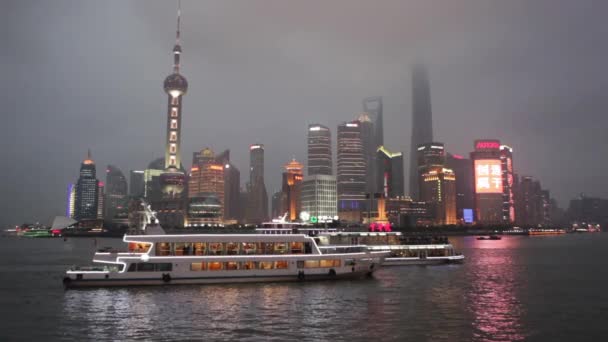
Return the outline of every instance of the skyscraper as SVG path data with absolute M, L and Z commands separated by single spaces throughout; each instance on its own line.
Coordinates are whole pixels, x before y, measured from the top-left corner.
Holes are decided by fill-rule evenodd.
M 129 196 L 133 198 L 141 198 L 145 196 L 145 187 L 144 170 L 130 170 L 129 191 Z
M 476 222 L 483 224 L 499 224 L 503 223 L 502 215 L 503 211 L 503 179 L 500 146 L 499 140 L 475 140 L 475 151 L 471 152 L 471 158 L 473 162 L 474 172 L 475 196 L 475 216 Z
M 308 128 L 308 175 L 332 175 L 332 161 L 331 138 L 331 132 L 328 127 L 318 124 L 311 124 Z
M 471 160 L 463 157 L 464 156 L 453 154 L 447 154 L 446 164 L 448 168 L 452 169 L 454 171 L 456 179 L 456 202 L 457 218 L 463 220 L 465 219 L 464 212 L 465 208 L 468 212 L 472 212 L 474 208 L 474 197 L 473 174 L 473 169 Z
M 106 169 L 106 178 L 105 201 L 105 212 L 104 216 L 107 221 L 112 220 L 116 215 L 118 213 L 127 211 L 128 202 L 127 191 L 128 188 L 126 179 L 122 171 L 115 166 L 109 164 Z
M 365 124 L 361 119 L 362 127 L 362 140 L 363 142 L 367 165 L 367 182 L 368 186 L 367 191 L 371 193 L 380 192 L 383 190 L 377 187 L 376 179 L 378 178 L 377 161 L 377 150 L 379 147 L 384 145 L 383 130 L 383 101 L 381 96 L 365 97 L 362 102 L 363 109 L 369 118 L 371 125 L 371 135 L 367 139 Z
M 376 146 L 374 125 L 368 113 L 362 113 L 358 116 L 357 120 L 359 124 L 360 136 L 366 168 L 365 171 L 366 193 L 373 193 L 381 191 L 376 188 L 376 178 L 377 180 L 376 171 L 376 153 L 378 146 Z
M 236 220 L 243 219 L 239 217 L 240 207 L 245 205 L 241 203 L 240 192 L 240 171 L 235 165 L 230 162 L 230 150 L 226 150 L 216 156 L 216 162 L 224 166 L 224 220 Z
M 420 192 L 420 196 L 421 200 L 427 203 L 427 206 L 435 224 L 444 225 L 444 224 L 451 225 L 457 223 L 456 212 L 456 188 L 454 172 L 450 169 L 442 167 L 435 167 L 428 170 L 421 175 Z
M 513 156 L 513 149 L 506 145 L 500 145 L 500 153 L 502 177 L 503 189 L 503 200 L 502 219 L 504 223 L 510 224 L 515 222 L 515 210 L 514 187 L 514 179 Z
M 303 180 L 303 165 L 294 159 L 284 166 L 285 170 L 283 173 L 281 197 L 283 211 L 288 213 L 287 219 L 290 221 L 295 221 L 299 219 L 301 208 L 301 184 Z
M 249 223 L 258 224 L 264 222 L 268 217 L 268 197 L 264 181 L 264 145 L 260 144 L 254 144 L 250 146 L 250 179 L 248 188 L 249 192 L 247 200 L 246 218 Z
M 383 194 L 385 198 L 401 197 L 404 196 L 403 169 L 403 157 L 401 152 L 393 153 L 383 146 L 381 146 L 377 149 L 376 166 L 377 171 L 376 188 Z
M 96 169 L 94 161 L 92 160 L 90 150 L 89 150 L 86 159 L 82 162 L 80 170 L 80 175 L 76 185 L 75 203 L 74 218 L 78 220 L 89 219 L 97 219 L 98 215 L 98 205 L 99 201 L 98 194 L 98 181 L 96 178 Z
M 97 184 L 97 194 L 98 198 L 97 203 L 97 213 L 96 218 L 99 220 L 103 220 L 105 211 L 105 195 L 104 188 L 105 190 L 105 185 L 102 181 L 98 181 Z
M 425 66 L 418 64 L 413 67 L 412 74 L 412 126 L 409 181 L 410 194 L 414 200 L 418 199 L 419 194 L 418 188 L 419 184 L 416 156 L 417 158 L 417 149 L 421 144 L 433 142 L 432 117 L 430 89 L 428 74 Z
M 353 121 L 340 124 L 337 129 L 337 173 L 338 209 L 341 219 L 352 221 L 360 221 L 364 203 L 366 196 L 366 164 L 363 147 L 361 139 L 361 130 L 359 121 Z
M 364 112 L 368 113 L 369 116 L 374 127 L 374 144 L 376 148 L 384 144 L 383 135 L 383 102 L 381 96 L 376 96 L 372 97 L 368 97 L 363 100 L 363 106 Z
M 224 191 L 224 165 L 217 162 L 213 151 L 209 148 L 204 148 L 199 154 L 199 158 L 196 158 L 196 153 L 194 158 L 188 183 L 188 197 L 189 199 L 200 197 L 201 194 L 205 194 L 205 197 L 209 197 L 209 194 L 213 194 L 218 201 L 220 206 L 219 213 L 223 219 Z
M 313 175 L 311 176 L 306 176 L 302 182 L 301 199 L 301 203 L 302 211 L 306 212 L 312 217 L 316 217 L 318 222 L 320 221 L 325 222 L 332 220 L 338 215 L 337 206 L 337 195 L 336 180 L 335 176 L 325 175 Z

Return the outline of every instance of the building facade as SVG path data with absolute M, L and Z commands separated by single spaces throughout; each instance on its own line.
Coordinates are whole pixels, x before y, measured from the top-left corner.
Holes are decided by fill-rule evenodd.
M 331 144 L 331 132 L 328 127 L 318 124 L 311 124 L 308 128 L 308 175 L 332 175 L 333 166 Z
M 338 126 L 337 133 L 337 180 L 338 202 L 338 209 L 340 218 L 347 221 L 360 221 L 362 213 L 365 209 L 364 205 L 366 197 L 366 169 L 367 169 L 361 137 L 360 121 L 344 122 Z
M 447 154 L 446 163 L 447 168 L 453 169 L 456 179 L 456 214 L 459 221 L 463 223 L 472 223 L 473 220 L 468 218 L 465 222 L 465 212 L 472 213 L 474 209 L 474 187 L 473 182 L 474 182 L 472 161 L 471 160 L 460 155 L 452 154 Z
M 144 170 L 130 170 L 129 189 L 129 196 L 132 198 L 143 198 L 145 195 L 145 189 Z
M 268 219 L 268 197 L 264 180 L 264 145 L 260 144 L 250 145 L 250 178 L 248 186 L 248 200 L 246 208 L 246 222 L 253 224 L 260 224 Z
M 421 200 L 427 204 L 429 212 L 433 219 L 433 223 L 437 225 L 453 225 L 457 223 L 456 210 L 456 178 L 453 170 L 441 167 L 437 167 L 428 171 L 421 175 L 422 181 L 420 188 L 420 194 Z
M 515 207 L 514 184 L 513 152 L 512 148 L 506 145 L 500 145 L 501 172 L 502 172 L 503 199 L 502 220 L 504 224 L 511 224 L 515 222 Z
M 104 216 L 107 221 L 111 221 L 118 214 L 125 214 L 128 210 L 128 186 L 126 178 L 120 169 L 113 165 L 108 165 L 106 169 L 105 206 L 105 214 Z
M 301 184 L 303 180 L 303 165 L 294 159 L 284 166 L 285 170 L 283 173 L 281 197 L 281 203 L 282 212 L 288 212 L 287 220 L 292 222 L 298 220 L 301 210 Z
M 377 172 L 376 189 L 383 194 L 384 198 L 403 197 L 404 195 L 403 168 L 403 156 L 401 152 L 393 153 L 388 150 L 384 146 L 380 146 L 377 150 L 376 162 L 377 164 L 376 168 Z
M 314 175 L 305 177 L 302 183 L 301 198 L 301 203 L 302 211 L 307 213 L 311 216 L 323 221 L 332 220 L 338 216 L 337 203 L 337 184 L 335 176 L 323 175 Z
M 99 194 L 98 181 L 96 178 L 96 169 L 95 164 L 91 157 L 90 151 L 89 151 L 86 158 L 82 163 L 80 169 L 79 178 L 76 184 L 74 218 L 77 220 L 86 220 L 97 219 L 98 217 Z

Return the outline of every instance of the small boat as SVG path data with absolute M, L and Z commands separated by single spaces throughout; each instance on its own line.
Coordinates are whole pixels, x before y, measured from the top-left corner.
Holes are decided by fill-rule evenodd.
M 477 237 L 477 240 L 501 240 L 501 237 L 497 235 L 491 235 L 489 236 L 481 236 Z

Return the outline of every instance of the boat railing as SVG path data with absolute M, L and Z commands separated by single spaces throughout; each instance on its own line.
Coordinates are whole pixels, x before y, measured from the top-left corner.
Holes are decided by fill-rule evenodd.
M 369 250 L 367 245 L 330 245 L 328 246 L 318 246 L 319 250 L 320 250 L 321 254 L 329 254 L 350 253 L 357 253 L 366 252 Z
M 110 266 L 106 265 L 102 266 L 80 266 L 74 265 L 68 270 L 78 272 L 78 271 L 87 272 L 103 272 L 118 271 L 120 267 L 116 266 Z

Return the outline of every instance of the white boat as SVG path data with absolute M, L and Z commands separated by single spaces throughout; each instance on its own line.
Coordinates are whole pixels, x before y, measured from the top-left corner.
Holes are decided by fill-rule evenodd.
M 320 249 L 325 252 L 330 252 L 347 251 L 351 247 L 364 248 L 370 251 L 375 252 L 384 251 L 390 253 L 386 257 L 383 264 L 385 266 L 424 265 L 446 264 L 453 263 L 462 263 L 465 259 L 464 255 L 455 252 L 453 246 L 449 243 L 428 243 L 404 244 L 401 232 L 343 232 L 339 233 L 321 233 L 316 237 Z
M 154 235 L 125 235 L 123 239 L 129 246 L 128 251 L 101 250 L 95 253 L 93 262 L 100 266 L 70 268 L 65 275 L 64 284 L 67 288 L 142 285 L 199 284 L 254 282 L 303 281 L 324 279 L 361 278 L 370 275 L 380 267 L 387 253 L 383 251 L 374 252 L 363 248 L 349 253 L 331 253 L 323 254 L 313 239 L 302 234 L 267 235 L 261 234 L 207 234 L 185 235 L 163 235 L 159 225 L 147 228 L 161 233 Z

